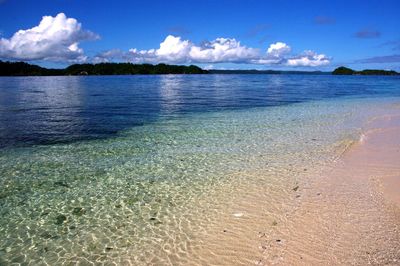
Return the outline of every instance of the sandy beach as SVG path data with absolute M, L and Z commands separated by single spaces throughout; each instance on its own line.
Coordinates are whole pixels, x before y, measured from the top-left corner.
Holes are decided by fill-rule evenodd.
M 335 161 L 321 172 L 304 173 L 309 182 L 300 182 L 292 186 L 291 204 L 276 205 L 283 215 L 275 216 L 267 206 L 272 203 L 266 201 L 274 192 L 256 185 L 235 202 L 224 217 L 224 221 L 214 227 L 212 233 L 207 233 L 203 240 L 206 247 L 200 248 L 199 258 L 207 258 L 205 262 L 215 265 L 379 265 L 398 265 L 400 261 L 400 137 L 400 117 L 397 109 L 393 113 L 371 119 L 364 128 L 360 140 L 348 146 Z
M 400 261 L 400 203 L 399 199 L 400 185 L 400 116 L 389 115 L 373 119 L 368 125 L 359 142 L 350 147 L 332 166 L 328 173 L 322 175 L 307 188 L 302 189 L 302 202 L 294 214 L 283 227 L 282 231 L 278 230 L 277 235 L 284 239 L 282 245 L 273 245 L 271 249 L 266 248 L 264 260 L 260 260 L 260 264 L 268 264 L 275 263 L 296 265 L 300 264 L 305 265 L 398 265 Z

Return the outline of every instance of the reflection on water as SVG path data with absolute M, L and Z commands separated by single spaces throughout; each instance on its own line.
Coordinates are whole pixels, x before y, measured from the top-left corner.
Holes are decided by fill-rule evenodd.
M 160 85 L 159 90 L 160 88 L 161 108 L 160 112 L 167 114 L 167 115 L 177 113 L 181 106 L 183 100 L 181 95 L 183 94 L 182 90 L 185 90 L 187 86 L 184 82 L 183 76 L 168 75 L 160 76 Z
M 326 75 L 315 76 L 287 75 L 161 75 L 157 76 L 47 77 L 0 77 L 0 147 L 24 146 L 34 144 L 45 144 L 106 137 L 134 126 L 151 123 L 161 119 L 175 117 L 187 113 L 281 105 L 286 104 L 333 97 L 357 95 L 362 97 L 374 95 L 399 95 L 398 77 L 341 77 Z

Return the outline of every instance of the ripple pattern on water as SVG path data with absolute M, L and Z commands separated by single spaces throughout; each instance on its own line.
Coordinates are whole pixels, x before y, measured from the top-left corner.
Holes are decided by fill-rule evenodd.
M 112 138 L 51 145 L 4 149 L 0 151 L 0 263 L 67 264 L 83 263 L 108 264 L 175 264 L 200 263 L 204 260 L 197 252 L 199 244 L 198 236 L 205 233 L 218 222 L 218 218 L 235 198 L 251 193 L 248 189 L 257 186 L 270 193 L 270 201 L 266 207 L 277 216 L 282 206 L 292 204 L 287 200 L 298 177 L 308 169 L 321 167 L 357 137 L 362 124 L 370 115 L 393 101 L 389 99 L 380 103 L 370 100 L 321 101 L 266 108 L 192 114 L 129 129 Z

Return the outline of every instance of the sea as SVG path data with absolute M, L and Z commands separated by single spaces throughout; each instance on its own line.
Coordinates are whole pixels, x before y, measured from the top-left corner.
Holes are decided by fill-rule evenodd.
M 299 182 L 307 182 L 307 172 L 316 172 L 330 164 L 362 136 L 364 126 L 375 117 L 391 109 L 400 107 L 400 76 L 269 75 L 263 74 L 235 75 L 198 75 L 73 76 L 47 77 L 0 77 L 0 265 L 137 265 L 172 265 L 207 264 L 207 239 L 223 221 L 229 228 L 229 220 L 220 217 L 232 216 L 232 220 L 246 218 L 246 210 L 235 210 L 236 203 L 257 191 L 268 191 L 264 206 L 269 225 L 294 205 L 289 195 Z

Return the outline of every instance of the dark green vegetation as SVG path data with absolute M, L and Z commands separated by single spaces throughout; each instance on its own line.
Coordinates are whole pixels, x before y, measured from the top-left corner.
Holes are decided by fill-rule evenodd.
M 59 69 L 47 69 L 36 65 L 32 65 L 24 62 L 6 62 L 0 61 L 0 76 L 48 76 L 63 75 L 63 70 Z
M 80 75 L 84 74 L 91 75 L 123 75 L 146 74 L 205 74 L 208 72 L 196 66 L 192 65 L 188 66 L 178 65 L 156 64 L 158 65 L 146 64 L 117 63 L 102 63 L 98 64 L 75 64 L 70 66 L 65 69 L 66 75 Z
M 209 72 L 191 64 L 190 66 L 177 65 L 157 64 L 158 65 L 144 64 L 118 63 L 83 64 L 75 64 L 63 69 L 49 69 L 34 65 L 22 62 L 6 62 L 0 61 L 0 76 L 45 76 L 68 75 L 123 75 L 146 74 L 205 74 Z
M 332 73 L 334 75 L 398 75 L 400 74 L 392 70 L 391 71 L 385 70 L 371 70 L 369 69 L 360 71 L 356 71 L 352 69 L 341 66 L 341 67 L 336 68 Z
M 0 76 L 52 76 L 75 75 L 124 75 L 147 74 L 303 74 L 322 75 L 331 74 L 330 72 L 314 71 L 293 71 L 271 70 L 204 70 L 194 65 L 187 66 L 181 65 L 169 65 L 161 63 L 156 65 L 148 64 L 116 63 L 82 64 L 75 64 L 63 69 L 50 69 L 22 62 L 5 62 L 0 60 Z M 335 69 L 332 73 L 334 75 L 400 75 L 397 72 L 384 70 L 368 70 L 356 71 L 342 66 Z
M 355 74 L 356 71 L 352 70 L 352 69 L 341 66 L 341 67 L 336 68 L 332 73 L 334 75 L 351 75 Z

